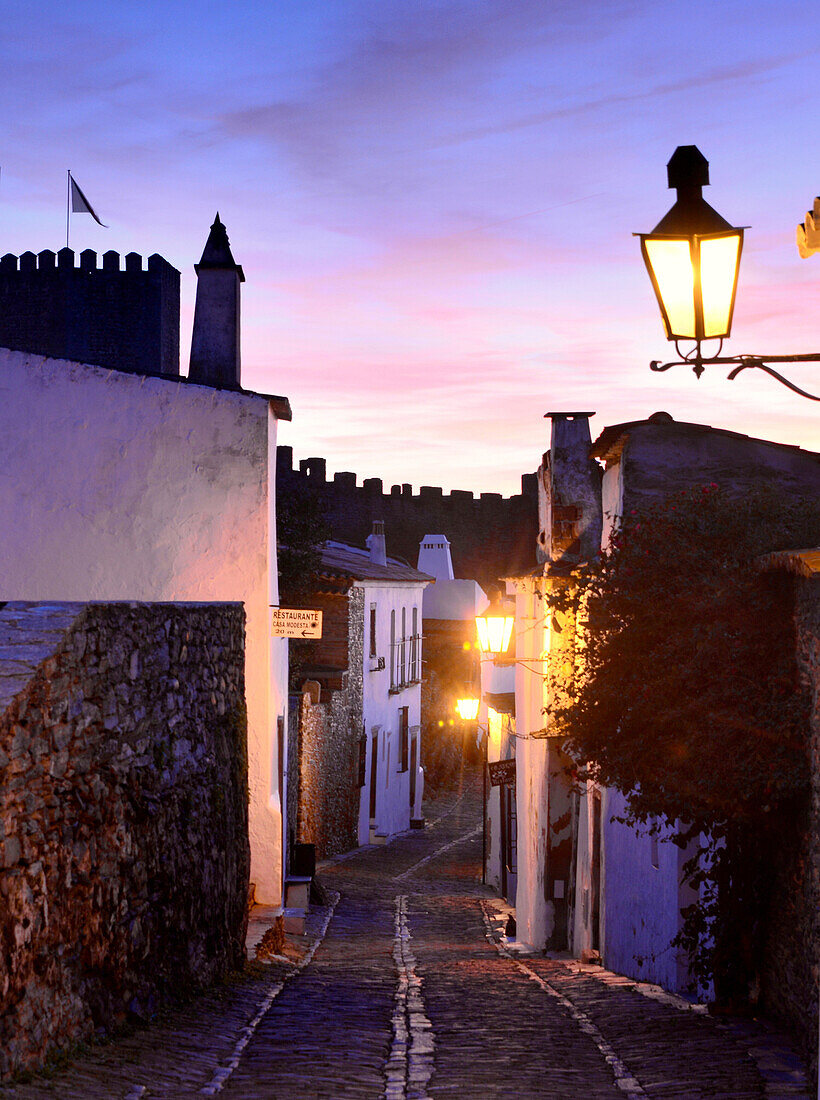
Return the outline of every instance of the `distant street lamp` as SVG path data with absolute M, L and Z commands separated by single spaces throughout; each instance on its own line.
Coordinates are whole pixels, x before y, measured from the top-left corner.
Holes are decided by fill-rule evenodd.
M 471 722 L 477 719 L 480 703 L 479 698 L 468 697 L 458 698 L 456 705 L 456 710 L 460 718 L 464 721 Z
M 639 234 L 642 253 L 660 309 L 668 341 L 674 341 L 680 360 L 666 363 L 650 362 L 652 371 L 664 371 L 675 365 L 689 364 L 699 378 L 706 364 L 735 364 L 728 376 L 731 381 L 743 370 L 753 367 L 761 369 L 798 394 L 812 400 L 820 399 L 790 382 L 767 364 L 773 362 L 820 362 L 820 354 L 763 356 L 757 355 L 721 356 L 723 341 L 730 335 L 744 230 L 731 225 L 702 198 L 702 187 L 709 184 L 708 162 L 695 145 L 677 147 L 667 166 L 669 187 L 677 189 L 677 201 L 650 234 Z M 702 341 L 719 339 L 718 352 L 712 356 L 703 356 Z M 679 340 L 695 340 L 695 347 L 686 355 L 679 347 Z
M 483 781 L 482 816 L 482 884 L 486 879 L 487 828 L 486 830 L 488 793 L 487 788 L 488 753 L 489 731 L 485 731 L 476 726 L 476 732 L 483 735 L 482 739 L 483 757 L 482 761 Z M 480 698 L 470 695 L 466 695 L 457 699 L 455 709 L 461 719 L 468 727 L 477 721 L 480 705 Z

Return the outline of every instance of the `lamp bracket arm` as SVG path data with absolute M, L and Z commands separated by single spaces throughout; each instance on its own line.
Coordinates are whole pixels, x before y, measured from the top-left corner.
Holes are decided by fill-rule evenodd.
M 762 370 L 791 390 L 804 398 L 815 401 L 820 401 L 820 396 L 812 394 L 796 385 L 769 366 L 762 360 L 755 357 L 740 357 L 740 362 L 728 375 L 728 380 L 734 380 L 741 371 L 750 368 L 756 368 Z M 782 362 L 820 361 L 820 356 L 804 357 L 770 357 L 776 361 Z
M 650 362 L 650 369 L 654 372 L 662 372 L 678 365 L 694 366 L 695 372 L 699 374 L 702 369 L 702 364 L 730 365 L 734 366 L 728 375 L 728 380 L 734 380 L 744 369 L 755 368 L 762 370 L 792 391 L 809 400 L 820 401 L 820 396 L 811 393 L 799 387 L 770 366 L 769 363 L 787 363 L 820 362 L 820 352 L 800 355 L 778 355 L 764 356 L 748 354 L 733 356 L 723 356 L 683 358 L 679 360 L 662 363 L 656 360 Z

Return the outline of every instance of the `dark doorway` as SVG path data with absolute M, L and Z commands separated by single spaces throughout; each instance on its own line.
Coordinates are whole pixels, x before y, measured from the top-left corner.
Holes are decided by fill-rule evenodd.
M 416 791 L 416 780 L 418 764 L 418 736 L 411 736 L 410 747 L 410 771 L 409 794 L 409 803 L 412 810 L 415 803 Z
M 371 737 L 371 763 L 370 786 L 370 803 L 369 814 L 372 821 L 376 818 L 377 771 L 378 749 L 378 735 L 375 731 Z
M 594 791 L 593 796 L 591 880 L 592 901 L 591 908 L 591 946 L 593 950 L 600 952 L 600 901 L 601 867 L 601 792 Z

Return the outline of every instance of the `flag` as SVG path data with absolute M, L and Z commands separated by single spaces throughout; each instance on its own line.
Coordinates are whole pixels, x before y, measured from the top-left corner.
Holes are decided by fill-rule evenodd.
M 70 187 L 71 191 L 71 212 L 81 212 L 90 214 L 99 225 L 108 228 L 101 221 L 77 183 L 69 172 Z

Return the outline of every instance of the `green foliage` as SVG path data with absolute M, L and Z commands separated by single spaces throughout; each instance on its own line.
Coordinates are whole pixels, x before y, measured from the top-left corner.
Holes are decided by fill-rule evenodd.
M 568 683 L 565 666 L 552 672 L 550 719 L 568 735 L 570 751 L 600 782 L 624 792 L 628 802 L 627 823 L 649 825 L 656 816 L 677 824 L 677 842 L 682 845 L 705 833 L 709 847 L 688 868 L 702 901 L 689 912 L 681 941 L 690 949 L 699 945 L 695 961 L 703 975 L 716 961 L 705 945 L 713 938 L 720 954 L 719 926 L 738 896 L 756 894 L 754 860 L 739 859 L 749 840 L 762 852 L 775 823 L 807 793 L 809 778 L 807 753 L 808 695 L 797 674 L 789 578 L 759 569 L 761 554 L 820 543 L 820 515 L 816 506 L 789 503 L 766 491 L 735 500 L 711 484 L 625 516 L 608 552 L 580 572 L 575 585 L 556 591 L 549 603 L 577 617 L 578 627 Z

